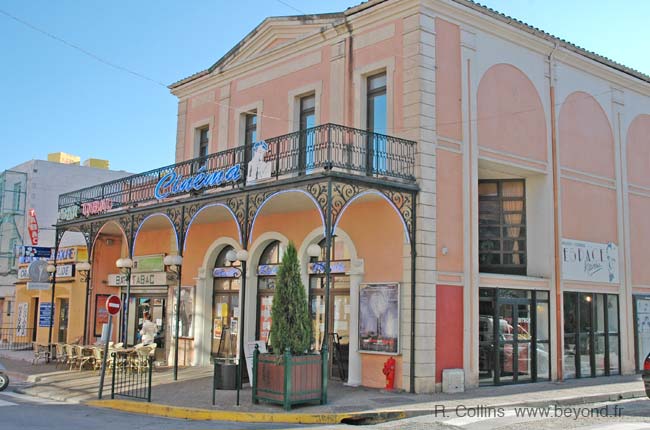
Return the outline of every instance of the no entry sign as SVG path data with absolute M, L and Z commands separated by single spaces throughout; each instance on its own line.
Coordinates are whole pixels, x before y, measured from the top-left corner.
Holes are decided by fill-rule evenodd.
M 115 315 L 120 312 L 121 305 L 121 301 L 119 297 L 115 295 L 110 295 L 112 296 L 109 296 L 106 302 L 106 308 L 110 315 Z

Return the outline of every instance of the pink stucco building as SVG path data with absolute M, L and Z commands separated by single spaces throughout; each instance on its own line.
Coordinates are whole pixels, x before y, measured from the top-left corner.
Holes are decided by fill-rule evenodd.
M 88 234 L 90 246 L 104 249 L 92 254 L 94 292 L 124 291 L 124 286 L 101 283 L 114 269 L 115 258 L 168 254 L 184 255 L 181 284 L 192 298 L 193 318 L 184 320 L 182 364 L 205 365 L 219 349 L 226 326 L 239 337 L 243 320 L 245 341 L 268 339 L 275 269 L 281 250 L 291 240 L 298 248 L 314 323 L 314 349 L 320 350 L 324 340 L 341 339 L 332 346 L 330 376 L 354 385 L 382 387 L 382 366 L 390 355 L 397 360 L 397 387 L 418 393 L 440 390 L 444 369 L 463 369 L 465 385 L 517 383 L 635 372 L 638 358 L 650 352 L 650 217 L 650 77 L 466 0 L 371 0 L 340 13 L 268 18 L 211 67 L 169 86 L 178 100 L 176 165 L 111 185 L 111 207 L 89 217 L 60 220 L 59 230 L 80 229 Z M 172 325 L 173 283 L 134 286 L 124 330 L 135 333 L 140 308 L 159 306 L 159 326 L 166 336 L 161 356 L 173 361 Z M 226 254 L 228 250 L 247 250 L 247 273 L 235 275 Z M 82 191 L 61 196 L 60 208 L 97 199 L 99 194 Z M 226 172 L 240 165 L 240 176 Z

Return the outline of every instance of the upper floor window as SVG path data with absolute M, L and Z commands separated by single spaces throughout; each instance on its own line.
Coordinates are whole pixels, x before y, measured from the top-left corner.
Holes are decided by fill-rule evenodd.
M 525 180 L 479 180 L 479 268 L 480 272 L 493 273 L 526 275 L 526 230 L 525 207 Z
M 299 145 L 300 148 L 299 153 L 300 158 L 299 162 L 301 171 L 304 169 L 308 170 L 314 167 L 315 159 L 315 140 L 313 130 L 307 130 L 315 127 L 316 123 L 315 113 L 316 103 L 315 94 L 300 97 L 300 103 L 299 128 L 302 133 L 300 134 Z
M 207 156 L 208 152 L 209 138 L 209 127 L 205 127 L 198 130 L 198 157 L 203 157 Z
M 386 101 L 387 85 L 386 73 L 383 72 L 378 74 L 367 77 L 367 110 L 366 127 L 368 131 L 385 134 L 387 127 L 387 105 Z
M 22 191 L 22 187 L 21 183 L 15 183 L 13 187 L 13 209 L 17 211 L 20 210 L 21 197 Z
M 367 85 L 366 92 L 367 96 L 366 115 L 366 129 L 370 132 L 379 134 L 372 135 L 368 138 L 366 163 L 368 173 L 383 172 L 387 169 L 386 139 L 384 136 L 387 131 L 387 82 L 386 73 L 384 72 L 367 77 Z
M 245 113 L 244 120 L 244 143 L 245 149 L 246 161 L 250 161 L 252 158 L 252 148 L 253 144 L 257 141 L 257 116 L 256 112 Z

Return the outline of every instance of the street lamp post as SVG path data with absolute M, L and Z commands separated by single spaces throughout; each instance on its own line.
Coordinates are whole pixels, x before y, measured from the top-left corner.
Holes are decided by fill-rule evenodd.
M 242 270 L 241 294 L 240 311 L 240 321 L 238 330 L 239 344 L 238 351 L 237 374 L 237 396 L 236 405 L 239 406 L 240 402 L 240 391 L 242 387 L 242 369 L 243 361 L 242 356 L 244 349 L 245 312 L 246 300 L 246 285 L 247 273 L 246 264 L 248 257 L 248 252 L 244 250 L 237 251 L 231 250 L 226 254 L 226 259 L 232 263 L 236 261 L 240 261 Z M 253 376 L 249 375 L 252 381 Z
M 49 352 L 47 360 L 49 362 L 52 355 L 52 332 L 53 328 L 54 308 L 54 303 L 56 280 L 56 266 L 53 264 L 48 264 L 45 270 L 49 273 L 51 285 L 51 290 L 50 313 L 49 325 L 48 344 L 48 350 Z
M 130 298 L 131 274 L 131 270 L 133 266 L 133 261 L 129 258 L 121 258 L 116 261 L 116 265 L 120 270 L 126 277 L 126 284 L 127 288 L 126 295 L 126 299 L 122 309 L 124 309 L 123 318 L 124 318 L 122 328 L 122 341 L 125 346 L 128 346 L 128 317 Z M 107 343 L 110 339 L 112 333 L 108 333 Z
M 84 345 L 87 343 L 88 321 L 88 314 L 89 300 L 90 292 L 92 289 L 90 285 L 90 275 L 91 265 L 86 261 L 81 262 L 77 263 L 76 268 L 80 275 L 80 281 L 85 282 L 86 286 L 86 295 L 84 313 L 83 340 Z
M 178 378 L 178 368 L 179 346 L 180 311 L 181 291 L 181 279 L 183 259 L 181 255 L 166 255 L 163 262 L 165 266 L 169 267 L 170 271 L 176 274 L 178 283 L 177 283 L 176 306 L 175 336 L 175 345 L 173 375 L 175 382 Z

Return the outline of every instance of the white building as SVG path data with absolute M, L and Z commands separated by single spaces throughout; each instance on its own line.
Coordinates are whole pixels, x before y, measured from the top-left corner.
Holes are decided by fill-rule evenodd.
M 10 323 L 13 310 L 14 283 L 17 279 L 17 268 L 18 258 L 16 254 L 16 247 L 35 245 L 41 247 L 55 247 L 55 230 L 53 226 L 57 221 L 58 200 L 59 194 L 128 176 L 128 172 L 111 170 L 39 160 L 31 160 L 6 170 L 0 174 L 0 326 Z M 38 225 L 38 232 L 30 235 L 29 226 L 30 212 L 33 208 Z M 82 237 L 67 234 L 65 245 L 85 244 Z M 37 243 L 32 243 L 32 236 L 37 239 Z

